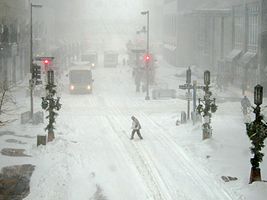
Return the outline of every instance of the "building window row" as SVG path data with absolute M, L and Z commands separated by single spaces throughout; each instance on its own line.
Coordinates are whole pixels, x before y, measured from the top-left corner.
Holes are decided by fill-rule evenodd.
M 177 17 L 174 15 L 168 15 L 164 17 L 164 33 L 168 36 L 176 36 L 177 32 Z
M 248 50 L 254 52 L 256 52 L 258 47 L 258 43 L 259 25 L 259 5 L 257 4 L 251 4 L 253 5 L 248 5 L 247 9 L 248 17 Z

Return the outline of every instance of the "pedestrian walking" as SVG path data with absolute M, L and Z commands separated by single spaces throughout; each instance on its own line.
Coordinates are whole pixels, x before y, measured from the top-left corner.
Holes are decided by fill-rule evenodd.
M 247 115 L 248 113 L 248 108 L 251 107 L 251 104 L 248 98 L 246 97 L 248 96 L 244 96 L 244 97 L 241 101 L 241 103 L 243 115 Z
M 144 138 L 142 137 L 140 132 L 141 126 L 137 118 L 133 116 L 131 117 L 132 121 L 132 128 L 131 139 L 130 137 L 131 141 L 134 137 L 134 134 L 137 133 L 137 134 L 141 140 L 142 139 Z

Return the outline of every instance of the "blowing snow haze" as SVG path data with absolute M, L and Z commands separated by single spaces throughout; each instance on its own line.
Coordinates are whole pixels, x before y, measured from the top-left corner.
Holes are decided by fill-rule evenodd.
M 141 8 L 142 10 L 142 2 L 139 0 L 135 1 L 125 0 L 121 1 L 117 0 L 102 0 L 98 1 L 98 0 L 89 1 L 83 0 L 77 1 L 57 1 L 52 4 L 53 8 L 55 8 L 55 14 L 60 22 L 59 24 L 55 25 L 57 29 L 56 33 L 59 38 L 64 38 L 65 34 L 69 37 L 74 37 L 83 39 L 96 40 L 100 40 L 103 42 L 110 40 L 116 40 L 113 42 L 111 41 L 110 47 L 117 44 L 119 39 L 127 41 L 127 38 L 134 33 L 140 23 L 141 18 L 140 13 Z M 125 44 L 119 44 L 120 48 Z
M 267 133 L 267 0 L 262 0 L 0 0 L 0 200 L 267 200 L 267 148 L 265 148 Z

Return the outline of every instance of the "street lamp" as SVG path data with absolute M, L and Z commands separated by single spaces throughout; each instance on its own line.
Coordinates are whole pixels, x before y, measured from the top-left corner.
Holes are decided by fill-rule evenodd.
M 256 104 L 258 106 L 262 104 L 263 96 L 263 87 L 261 85 L 257 85 L 255 86 L 254 95 L 254 104 Z
M 204 87 L 202 87 L 205 93 L 203 99 L 199 98 L 199 104 L 197 108 L 197 112 L 202 115 L 204 119 L 203 128 L 203 140 L 211 137 L 212 133 L 212 128 L 210 124 L 211 123 L 211 119 L 212 113 L 215 113 L 217 109 L 217 106 L 215 102 L 215 98 L 211 99 L 212 93 L 210 90 L 210 70 L 209 72 L 208 70 L 204 72 Z
M 261 163 L 264 155 L 261 151 L 264 146 L 264 141 L 267 137 L 267 125 L 265 121 L 264 122 L 263 117 L 261 114 L 261 110 L 260 105 L 262 104 L 263 96 L 263 87 L 260 85 L 256 85 L 254 89 L 254 104 L 256 104 L 256 107 L 252 107 L 255 114 L 255 119 L 254 121 L 250 123 L 246 123 L 246 128 L 247 134 L 249 138 L 251 141 L 252 146 L 250 149 L 252 154 L 254 154 L 254 157 L 250 159 L 250 162 L 252 166 L 251 168 L 250 179 L 249 183 L 251 183 L 255 181 L 261 181 L 260 161 Z
M 204 83 L 205 85 L 209 85 L 210 83 L 210 71 L 206 70 L 204 73 Z
M 33 69 L 32 71 L 33 65 L 33 39 L 32 34 L 33 36 L 32 23 L 32 8 L 40 8 L 43 6 L 41 5 L 35 5 L 31 3 L 30 6 L 30 72 L 33 73 Z M 33 117 L 33 95 L 34 81 L 32 78 L 30 81 L 30 98 L 31 114 L 30 112 L 31 116 L 31 120 Z
M 54 79 L 54 72 L 53 70 L 49 70 L 47 73 L 47 78 L 46 93 L 46 97 L 42 97 L 42 108 L 49 113 L 47 117 L 45 117 L 49 119 L 49 122 L 45 129 L 46 130 L 48 131 L 48 142 L 52 141 L 55 137 L 54 132 L 55 126 L 54 128 L 55 123 L 55 119 L 58 114 L 57 115 L 56 111 L 60 110 L 61 106 L 60 102 L 60 97 L 55 97 L 56 93 L 56 87 Z
M 147 37 L 147 42 L 146 55 L 149 56 L 149 11 L 142 11 L 141 14 L 143 15 L 147 15 L 147 31 L 146 29 Z M 149 65 L 149 61 L 150 60 L 146 61 L 146 78 L 147 82 L 146 91 L 146 95 L 145 100 L 149 100 L 150 99 L 149 94 L 149 73 L 148 69 Z

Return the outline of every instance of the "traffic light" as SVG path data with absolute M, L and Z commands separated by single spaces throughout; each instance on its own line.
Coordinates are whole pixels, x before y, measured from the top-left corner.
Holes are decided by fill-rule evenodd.
M 144 60 L 145 58 L 145 62 L 149 62 L 151 58 L 150 59 L 150 55 L 145 55 L 145 56 Z
M 41 79 L 41 66 L 37 65 L 38 64 L 33 64 L 32 69 L 32 79 L 35 79 L 37 82 L 37 80 Z
M 46 72 L 49 70 L 49 67 L 51 63 L 51 60 L 47 58 L 46 57 L 43 61 L 44 65 L 44 68 Z
M 47 59 L 46 59 L 42 62 L 46 65 L 47 65 L 51 62 Z

